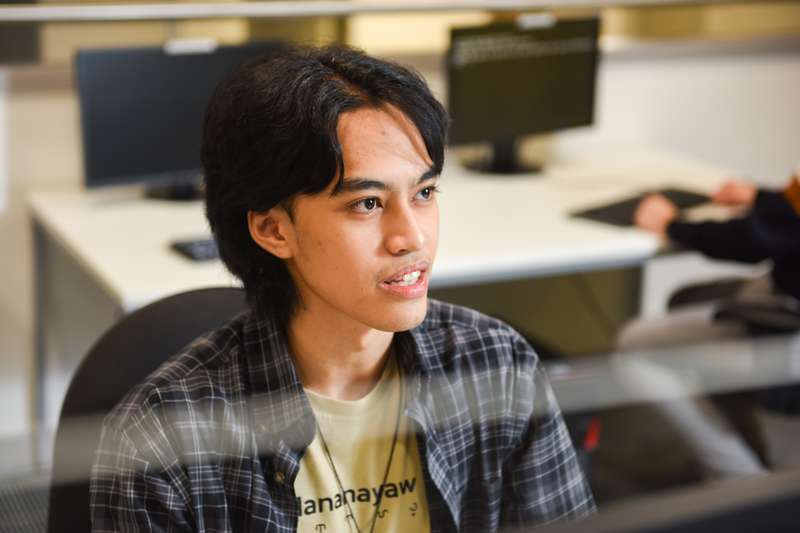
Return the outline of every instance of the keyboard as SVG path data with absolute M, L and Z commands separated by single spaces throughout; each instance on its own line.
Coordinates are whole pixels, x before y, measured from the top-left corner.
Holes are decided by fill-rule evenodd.
M 686 190 L 673 188 L 667 188 L 634 195 L 625 199 L 600 206 L 571 213 L 572 216 L 619 226 L 632 226 L 635 211 L 641 200 L 649 194 L 658 193 L 663 195 L 672 202 L 680 209 L 686 209 L 709 202 L 710 198 L 706 195 Z
M 215 241 L 211 238 L 200 238 L 196 239 L 190 239 L 174 241 L 170 244 L 171 248 L 183 256 L 193 261 L 207 261 L 219 258 L 219 253 Z

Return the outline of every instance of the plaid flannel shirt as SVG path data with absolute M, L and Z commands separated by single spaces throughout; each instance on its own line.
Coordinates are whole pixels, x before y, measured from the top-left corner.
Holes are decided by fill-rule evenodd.
M 170 360 L 133 391 L 106 418 L 91 480 L 91 511 L 94 531 L 142 531 L 295 532 L 300 508 L 293 487 L 304 450 L 314 438 L 315 419 L 294 367 L 284 336 L 272 321 L 245 312 L 223 327 L 200 338 Z M 395 335 L 394 350 L 407 388 L 405 414 L 415 424 L 433 531 L 488 531 L 582 517 L 594 511 L 594 503 L 538 357 L 528 343 L 508 325 L 467 309 L 431 300 L 424 322 L 413 330 Z

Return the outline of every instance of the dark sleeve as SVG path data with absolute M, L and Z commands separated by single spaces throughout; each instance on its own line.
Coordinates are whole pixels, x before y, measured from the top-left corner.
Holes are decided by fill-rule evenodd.
M 517 349 L 529 351 L 534 362 L 521 377 L 522 383 L 517 385 L 517 394 L 522 393 L 527 399 L 521 398 L 529 415 L 526 429 L 517 446 L 507 459 L 503 470 L 502 527 L 514 528 L 580 518 L 593 513 L 596 509 L 590 488 L 578 461 L 563 418 L 541 364 L 529 345 L 521 339 L 517 343 Z
M 794 209 L 784 194 L 780 192 L 766 191 L 760 191 L 756 199 L 751 216 L 752 222 L 752 233 L 773 260 L 789 256 L 800 256 L 800 215 Z
M 689 222 L 675 221 L 668 226 L 667 233 L 670 239 L 690 249 L 698 251 L 712 259 L 728 260 L 751 263 L 757 263 L 770 257 L 767 251 L 759 241 L 753 237 L 750 218 L 746 217 L 723 222 Z
M 670 224 L 666 231 L 672 240 L 688 248 L 699 251 L 710 258 L 753 263 L 798 252 L 800 248 L 800 217 L 794 211 L 785 197 L 779 192 L 759 190 L 751 210 L 747 216 L 724 222 L 706 222 L 694 223 L 677 221 Z
M 769 219 L 798 218 L 798 214 L 793 209 L 785 195 L 781 192 L 775 191 L 759 190 L 754 203 L 753 211 L 756 216 Z
M 692 222 L 674 221 L 666 228 L 669 238 L 687 248 L 698 251 L 712 259 L 729 260 L 750 263 L 756 263 L 766 259 L 771 256 L 754 229 L 754 218 L 760 210 L 769 209 L 768 205 L 764 207 L 764 198 L 772 193 L 760 189 L 756 197 L 754 207 L 747 216 L 722 222 Z

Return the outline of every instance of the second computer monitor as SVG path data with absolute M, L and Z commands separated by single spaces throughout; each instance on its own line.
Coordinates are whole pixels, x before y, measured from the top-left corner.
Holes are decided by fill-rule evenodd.
M 94 187 L 132 183 L 146 183 L 158 194 L 178 196 L 185 188 L 176 185 L 196 183 L 201 175 L 201 139 L 205 109 L 216 85 L 244 61 L 276 53 L 284 45 L 279 42 L 261 42 L 205 49 L 156 47 L 82 50 L 76 56 L 76 73 L 80 106 L 86 187 Z
M 550 132 L 572 127 L 589 125 L 593 122 L 595 82 L 598 53 L 597 41 L 599 29 L 598 18 L 566 20 L 543 19 L 529 27 L 512 23 L 469 28 L 459 28 L 451 30 L 451 45 L 447 58 L 449 109 L 452 119 L 450 138 L 451 144 L 490 142 L 493 149 L 492 159 L 482 163 L 483 170 L 496 173 L 518 172 L 525 169 L 516 154 L 516 140 L 530 134 Z

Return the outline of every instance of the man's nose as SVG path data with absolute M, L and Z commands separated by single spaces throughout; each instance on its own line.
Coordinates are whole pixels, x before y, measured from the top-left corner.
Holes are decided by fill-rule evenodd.
M 401 205 L 395 205 L 393 210 L 384 217 L 387 225 L 385 229 L 386 233 L 385 242 L 386 247 L 389 252 L 394 255 L 402 255 L 418 251 L 424 248 L 427 239 L 422 226 L 418 217 L 420 216 L 411 205 L 405 204 Z

